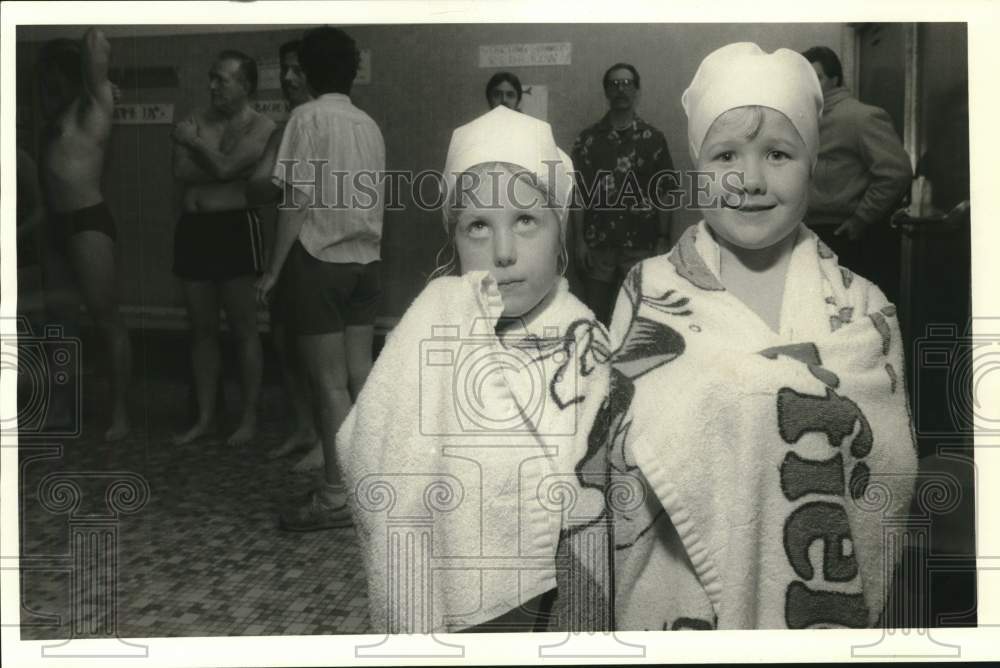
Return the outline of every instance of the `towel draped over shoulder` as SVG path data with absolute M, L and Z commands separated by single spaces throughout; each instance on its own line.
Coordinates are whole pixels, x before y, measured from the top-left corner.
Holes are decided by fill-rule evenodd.
M 604 499 L 606 452 L 603 441 L 589 441 L 590 426 L 607 393 L 609 348 L 606 331 L 560 280 L 555 297 L 529 324 L 498 337 L 495 330 L 504 306 L 494 279 L 487 272 L 471 272 L 463 276 L 437 278 L 424 289 L 389 336 L 356 403 L 337 436 L 337 454 L 343 472 L 368 577 L 370 610 L 374 629 L 394 633 L 457 631 L 494 619 L 558 585 L 562 608 L 573 607 L 577 620 L 561 619 L 566 626 L 608 628 L 610 571 L 608 527 Z M 583 535 L 597 536 L 598 549 L 583 556 L 575 547 Z M 587 600 L 582 608 L 570 600 Z
M 612 328 L 612 411 L 607 423 L 612 469 L 635 476 L 645 484 L 646 498 L 632 509 L 615 511 L 616 626 L 621 630 L 870 627 L 879 621 L 897 551 L 887 532 L 908 509 L 917 465 L 904 380 L 902 344 L 895 309 L 874 285 L 837 264 L 836 256 L 809 230 L 800 225 L 788 271 L 778 333 L 721 285 L 717 245 L 704 222 L 688 230 L 671 253 L 644 261 L 630 273 L 617 303 Z

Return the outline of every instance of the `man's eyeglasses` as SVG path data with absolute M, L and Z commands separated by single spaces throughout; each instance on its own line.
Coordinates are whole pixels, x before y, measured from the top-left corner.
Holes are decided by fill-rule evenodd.
M 628 89 L 633 89 L 635 86 L 635 80 L 630 78 L 625 78 L 623 79 L 612 79 L 607 81 L 606 86 L 608 88 L 613 88 L 617 89 L 621 88 Z

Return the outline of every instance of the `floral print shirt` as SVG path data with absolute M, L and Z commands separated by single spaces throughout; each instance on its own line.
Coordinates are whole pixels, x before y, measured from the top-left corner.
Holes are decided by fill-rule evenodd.
M 572 158 L 577 174 L 577 198 L 584 210 L 584 237 L 588 246 L 596 248 L 613 247 L 647 250 L 655 249 L 659 230 L 659 215 L 650 198 L 650 186 L 654 187 L 660 195 L 658 201 L 664 204 L 669 199 L 663 194 L 677 180 L 664 176 L 657 179 L 657 174 L 674 169 L 666 139 L 662 132 L 635 115 L 631 124 L 623 130 L 615 130 L 607 116 L 581 132 L 573 147 Z

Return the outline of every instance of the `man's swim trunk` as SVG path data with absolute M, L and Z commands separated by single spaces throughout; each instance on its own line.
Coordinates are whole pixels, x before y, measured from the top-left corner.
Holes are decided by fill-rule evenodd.
M 60 213 L 54 212 L 48 212 L 48 222 L 51 232 L 51 240 L 59 248 L 65 248 L 67 242 L 75 234 L 87 231 L 96 231 L 101 232 L 110 237 L 113 242 L 116 238 L 116 227 L 113 216 L 106 202 L 102 201 L 97 204 L 72 211 Z
M 243 276 L 261 274 L 264 262 L 260 219 L 256 210 L 234 210 L 228 211 L 199 213 L 189 212 L 182 214 L 175 230 L 173 273 L 182 280 L 197 281 L 223 281 Z

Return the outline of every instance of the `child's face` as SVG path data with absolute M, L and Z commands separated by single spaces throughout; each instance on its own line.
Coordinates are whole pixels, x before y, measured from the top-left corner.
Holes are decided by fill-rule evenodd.
M 750 134 L 747 119 L 751 112 L 741 108 L 727 111 L 713 123 L 701 147 L 697 169 L 714 173 L 711 194 L 714 205 L 705 211 L 705 220 L 714 233 L 733 246 L 748 249 L 763 249 L 778 243 L 794 231 L 805 215 L 810 174 L 810 157 L 803 141 L 791 122 L 781 113 L 769 108 L 762 108 L 763 120 L 756 134 Z
M 561 247 L 560 225 L 554 210 L 544 207 L 545 199 L 541 193 L 522 179 L 515 178 L 505 170 L 498 168 L 480 174 L 480 184 L 466 197 L 459 214 L 455 232 L 455 241 L 462 272 L 488 270 L 498 283 L 503 300 L 505 317 L 528 317 L 554 288 L 558 279 L 557 262 Z

